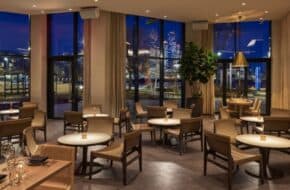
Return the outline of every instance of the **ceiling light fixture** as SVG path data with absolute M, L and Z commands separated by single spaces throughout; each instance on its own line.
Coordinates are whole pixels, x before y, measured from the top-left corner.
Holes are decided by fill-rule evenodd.
M 94 0 L 94 2 L 98 2 L 100 0 Z
M 147 14 L 151 12 L 148 8 L 147 10 L 146 8 L 145 13 L 147 13 Z
M 244 2 L 241 3 L 242 6 L 246 6 L 246 3 Z
M 267 14 L 270 12 L 266 10 L 265 9 L 264 13 Z
M 169 17 L 165 15 L 165 16 L 162 17 L 165 18 L 165 19 Z
M 37 7 L 34 3 L 32 7 L 35 8 Z
M 72 8 L 69 8 L 68 11 L 72 11 Z
M 263 17 L 260 17 L 259 20 L 262 21 L 263 19 Z
M 219 17 L 219 14 L 217 13 L 214 15 L 217 17 Z

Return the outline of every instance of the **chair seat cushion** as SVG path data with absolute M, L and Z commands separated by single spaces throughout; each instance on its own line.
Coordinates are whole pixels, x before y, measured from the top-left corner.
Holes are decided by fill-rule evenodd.
M 91 156 L 92 156 L 96 158 L 97 157 L 112 160 L 121 160 L 123 151 L 124 149 L 124 144 L 122 143 L 115 143 L 101 150 L 91 152 Z
M 181 135 L 180 134 L 180 129 L 178 128 L 176 129 L 166 129 L 165 132 L 166 133 L 170 135 L 177 136 Z
M 249 153 L 246 152 L 241 150 L 234 146 L 232 146 L 231 149 L 231 153 L 234 163 L 238 164 L 242 164 L 252 161 L 259 161 L 261 159 L 261 155 L 257 154 L 253 154 Z
M 155 129 L 149 126 L 150 125 L 143 123 L 145 124 L 133 124 L 132 126 L 133 130 L 140 131 L 152 131 Z

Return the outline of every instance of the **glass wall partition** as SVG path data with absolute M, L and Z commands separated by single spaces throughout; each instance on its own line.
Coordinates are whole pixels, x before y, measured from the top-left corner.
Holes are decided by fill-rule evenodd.
M 62 118 L 64 111 L 78 110 L 82 110 L 82 101 L 83 79 L 83 21 L 78 13 L 60 13 L 58 14 L 52 14 L 48 15 L 48 87 L 48 116 L 52 118 Z
M 127 23 L 127 54 L 126 77 L 126 92 L 127 104 L 132 111 L 134 110 L 134 102 L 139 101 L 144 105 L 162 105 L 163 100 L 170 99 L 177 100 L 181 105 L 183 98 L 183 84 L 178 73 L 179 63 L 179 59 L 181 58 L 184 41 L 184 24 L 179 22 L 167 21 L 156 19 L 129 15 L 126 19 Z
M 226 105 L 226 99 L 233 96 L 238 93 L 250 99 L 258 98 L 258 99 L 262 100 L 262 114 L 270 114 L 271 75 L 270 76 L 271 62 L 271 22 L 267 21 L 262 22 L 247 22 L 235 23 L 215 24 L 214 29 L 214 49 L 219 57 L 219 61 L 215 81 L 215 97 L 216 112 L 221 104 Z M 237 51 L 242 51 L 247 58 L 249 66 L 245 68 L 233 68 L 232 64 L 234 56 Z
M 0 12 L 0 103 L 0 109 L 4 109 L 10 106 L 10 102 L 16 102 L 16 103 L 29 100 L 30 96 L 30 20 L 28 15 L 10 13 Z

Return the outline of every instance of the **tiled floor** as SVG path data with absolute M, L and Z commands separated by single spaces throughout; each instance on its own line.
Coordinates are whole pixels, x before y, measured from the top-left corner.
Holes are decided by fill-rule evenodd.
M 76 177 L 75 185 L 77 190 L 115 190 L 119 189 L 138 190 L 181 190 L 204 189 L 213 189 L 217 190 L 222 189 L 226 189 L 226 172 L 209 163 L 208 166 L 208 176 L 204 177 L 202 173 L 203 171 L 203 155 L 200 149 L 200 145 L 199 141 L 188 144 L 185 155 L 180 156 L 177 150 L 171 147 L 152 144 L 149 140 L 149 135 L 144 135 L 143 158 L 143 172 L 139 173 L 137 162 L 130 165 L 128 173 L 129 185 L 125 186 L 122 185 L 121 165 L 119 163 L 115 163 L 113 168 L 104 170 L 101 172 L 93 176 L 93 180 L 90 180 L 86 177 Z M 272 167 L 281 170 L 284 174 L 283 178 L 271 181 L 266 181 L 264 185 L 259 185 L 258 180 L 246 174 L 244 170 L 247 168 L 252 167 L 257 168 L 258 164 L 253 163 L 242 166 L 238 172 L 234 175 L 233 182 L 233 189 L 263 189 L 268 190 L 281 189 L 290 189 L 290 155 L 275 151 L 271 151 L 270 162 Z M 63 125 L 63 121 L 50 120 L 48 123 L 49 142 L 56 142 L 57 137 L 62 136 Z M 207 118 L 204 123 L 207 130 L 211 130 L 212 126 L 212 119 Z M 81 151 L 78 155 L 79 159 L 81 158 Z M 254 149 L 250 151 L 258 151 Z M 105 163 L 107 161 L 101 161 Z

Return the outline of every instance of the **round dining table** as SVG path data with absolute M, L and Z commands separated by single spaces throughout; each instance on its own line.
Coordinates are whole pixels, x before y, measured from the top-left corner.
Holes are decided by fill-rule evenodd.
M 1 121 L 2 119 L 3 121 L 5 116 L 9 116 L 19 114 L 19 109 L 7 109 L 3 110 L 0 110 Z
M 282 177 L 284 175 L 278 170 L 273 170 L 275 169 L 269 167 L 269 160 L 270 150 L 278 150 L 289 149 L 290 147 L 290 140 L 280 137 L 269 135 L 248 134 L 244 134 L 246 135 L 238 135 L 236 138 L 237 141 L 243 144 L 245 144 L 249 146 L 258 148 L 262 157 L 263 171 L 262 171 L 264 175 L 265 179 L 274 179 Z M 255 177 L 260 177 L 260 174 L 254 171 L 246 170 L 247 173 Z
M 98 113 L 94 114 L 90 113 L 91 114 L 83 114 L 83 117 L 84 119 L 96 117 L 109 117 L 109 114 L 102 113 Z
M 86 132 L 82 133 L 75 133 L 62 136 L 57 139 L 57 142 L 62 145 L 74 147 L 77 149 L 79 147 L 83 149 L 82 161 L 80 166 L 78 170 L 77 170 L 76 174 L 84 175 L 88 175 L 87 170 L 87 166 L 88 168 L 89 164 L 87 160 L 87 154 L 88 148 L 89 146 L 102 145 L 107 145 L 110 141 L 113 138 L 109 135 L 104 133 L 99 133 Z M 80 170 L 81 170 L 81 172 L 77 172 Z
M 238 113 L 239 117 L 242 116 L 244 110 L 250 107 L 253 103 L 253 101 L 245 98 L 229 98 L 231 99 L 227 99 L 227 103 L 229 107 L 234 107 L 236 112 Z M 236 110 L 237 109 L 239 110 Z
M 162 143 L 162 141 L 163 129 L 165 128 L 169 128 L 179 126 L 180 124 L 180 119 L 168 118 L 153 118 L 155 119 L 150 119 L 148 120 L 148 124 L 154 127 L 159 128 L 160 132 L 160 139 Z
M 245 126 L 247 130 L 247 133 L 249 133 L 249 123 L 254 123 L 256 126 L 257 124 L 260 125 L 264 123 L 264 118 L 261 116 L 243 116 L 239 118 L 241 119 L 239 120 L 241 120 L 243 124 L 241 125 L 242 127 Z M 243 135 L 243 131 L 241 127 L 241 132 Z

